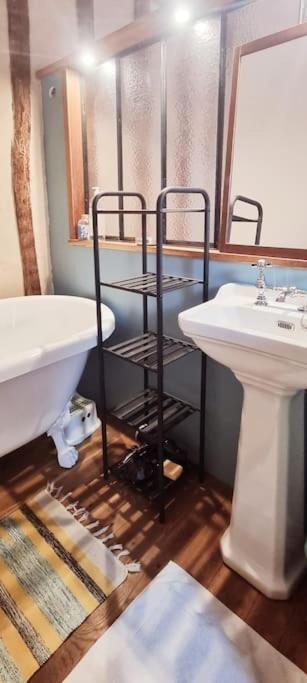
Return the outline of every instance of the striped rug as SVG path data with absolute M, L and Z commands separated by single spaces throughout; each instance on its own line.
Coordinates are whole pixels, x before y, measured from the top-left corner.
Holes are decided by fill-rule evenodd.
M 46 490 L 0 521 L 0 683 L 24 683 L 39 669 L 65 640 L 126 578 L 128 569 L 101 540 L 88 530 L 53 496 Z M 122 546 L 112 546 L 118 550 Z M 88 526 L 96 526 L 97 522 Z

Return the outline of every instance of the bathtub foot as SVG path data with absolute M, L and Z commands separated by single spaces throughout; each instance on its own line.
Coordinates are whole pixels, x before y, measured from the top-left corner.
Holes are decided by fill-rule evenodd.
M 50 428 L 47 433 L 53 440 L 56 448 L 59 465 L 64 468 L 71 468 L 78 462 L 78 452 L 75 447 L 68 445 L 65 440 L 64 431 L 70 418 L 69 406 L 67 407 L 52 426 Z

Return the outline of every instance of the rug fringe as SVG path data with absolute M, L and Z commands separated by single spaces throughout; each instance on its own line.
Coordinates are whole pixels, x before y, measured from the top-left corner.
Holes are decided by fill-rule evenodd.
M 100 541 L 105 544 L 106 542 L 106 541 L 110 540 L 114 538 L 114 534 L 112 532 L 110 533 L 106 536 L 103 538 L 98 540 L 102 540 Z
M 93 534 L 95 537 L 99 538 L 99 536 L 100 536 L 107 532 L 109 528 L 109 524 L 108 526 L 106 526 L 100 529 Z
M 49 481 L 46 486 L 46 492 L 48 493 L 62 504 L 68 502 L 68 505 L 65 505 L 65 509 L 75 518 L 81 523 L 87 521 L 90 515 L 85 507 L 79 507 L 79 500 L 75 501 L 69 502 L 69 497 L 73 495 L 72 491 L 69 491 L 63 495 L 63 486 L 57 487 L 54 481 Z M 100 520 L 94 520 L 86 524 L 85 528 L 92 533 L 93 537 L 102 542 L 115 556 L 122 563 L 121 557 L 125 557 L 130 554 L 129 550 L 123 548 L 122 544 L 114 544 L 107 547 L 106 542 L 114 538 L 114 534 L 111 532 L 104 536 L 109 530 L 109 525 L 98 529 L 97 528 L 100 524 Z M 127 564 L 123 563 L 129 573 L 141 572 L 141 566 L 140 562 L 131 562 Z M 118 550 L 119 552 L 115 555 L 115 554 Z
M 87 524 L 85 528 L 88 530 L 91 530 L 95 528 L 100 524 L 99 520 L 95 520 L 97 521 L 92 522 L 88 524 Z
M 128 550 L 124 549 L 117 555 L 117 559 L 119 559 L 124 556 L 126 556 L 130 554 Z
M 140 562 L 132 562 L 126 565 L 125 565 L 129 573 L 137 573 L 141 571 L 141 566 Z

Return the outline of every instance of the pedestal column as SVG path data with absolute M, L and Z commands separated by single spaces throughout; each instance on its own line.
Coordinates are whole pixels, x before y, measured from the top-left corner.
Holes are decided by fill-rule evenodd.
M 221 548 L 224 562 L 235 570 L 266 595 L 271 598 L 286 599 L 305 568 L 306 564 L 304 553 L 304 453 L 302 448 L 290 453 L 289 425 L 291 400 L 296 392 L 252 377 L 235 373 L 244 388 L 244 396 L 231 522 L 221 541 Z

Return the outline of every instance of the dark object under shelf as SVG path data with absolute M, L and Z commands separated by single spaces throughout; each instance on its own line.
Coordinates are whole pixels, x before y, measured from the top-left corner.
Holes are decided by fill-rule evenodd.
M 119 480 L 129 484 L 152 501 L 156 500 L 159 496 L 159 460 L 156 445 L 142 445 L 131 450 L 122 460 L 111 467 L 112 474 Z M 166 440 L 163 445 L 164 453 L 164 459 L 169 459 L 183 467 L 183 473 L 178 479 L 174 481 L 164 476 L 164 489 L 168 491 L 176 487 L 182 482 L 189 467 L 186 453 L 182 451 L 170 440 Z
M 93 221 L 95 280 L 97 311 L 99 372 L 102 418 L 103 464 L 104 477 L 108 477 L 109 470 L 107 432 L 107 413 L 104 362 L 105 351 L 143 367 L 144 377 L 144 392 L 112 410 L 113 417 L 125 423 L 137 433 L 139 440 L 151 444 L 154 449 L 157 460 L 157 488 L 160 510 L 160 521 L 164 521 L 165 513 L 165 478 L 163 472 L 164 453 L 163 448 L 167 431 L 177 425 L 195 412 L 196 408 L 185 401 L 165 393 L 163 389 L 165 366 L 196 350 L 193 344 L 164 335 L 163 328 L 163 298 L 165 294 L 194 285 L 201 285 L 203 302 L 208 301 L 209 239 L 210 201 L 207 192 L 200 188 L 173 187 L 162 190 L 158 196 L 155 210 L 147 210 L 146 201 L 140 193 L 124 192 L 107 192 L 96 195 L 93 201 Z M 168 213 L 174 213 L 182 209 L 167 209 L 167 198 L 170 194 L 198 195 L 202 200 L 203 207 L 196 209 L 184 209 L 185 213 L 198 213 L 204 217 L 204 241 L 203 280 L 197 280 L 183 276 L 167 275 L 162 273 L 163 240 L 166 236 L 167 225 L 166 221 Z M 98 215 L 102 214 L 131 214 L 140 215 L 142 223 L 142 270 L 141 274 L 110 283 L 101 280 L 99 251 L 102 245 L 99 241 L 98 232 Z M 101 289 L 103 285 L 117 289 L 141 294 L 143 301 L 143 334 L 137 337 L 108 348 L 104 346 L 101 321 Z M 199 477 L 202 482 L 204 475 L 205 409 L 206 389 L 206 356 L 202 353 L 201 374 Z M 147 217 L 155 213 L 157 223 L 156 246 L 156 273 L 148 272 L 147 263 Z M 123 207 L 124 197 L 134 197 L 140 202 L 140 209 L 132 211 L 123 209 L 105 210 L 99 208 L 99 203 L 106 197 L 115 197 Z M 155 297 L 157 308 L 157 333 L 148 330 L 148 297 Z M 155 371 L 157 378 L 157 389 L 149 388 L 149 371 Z

